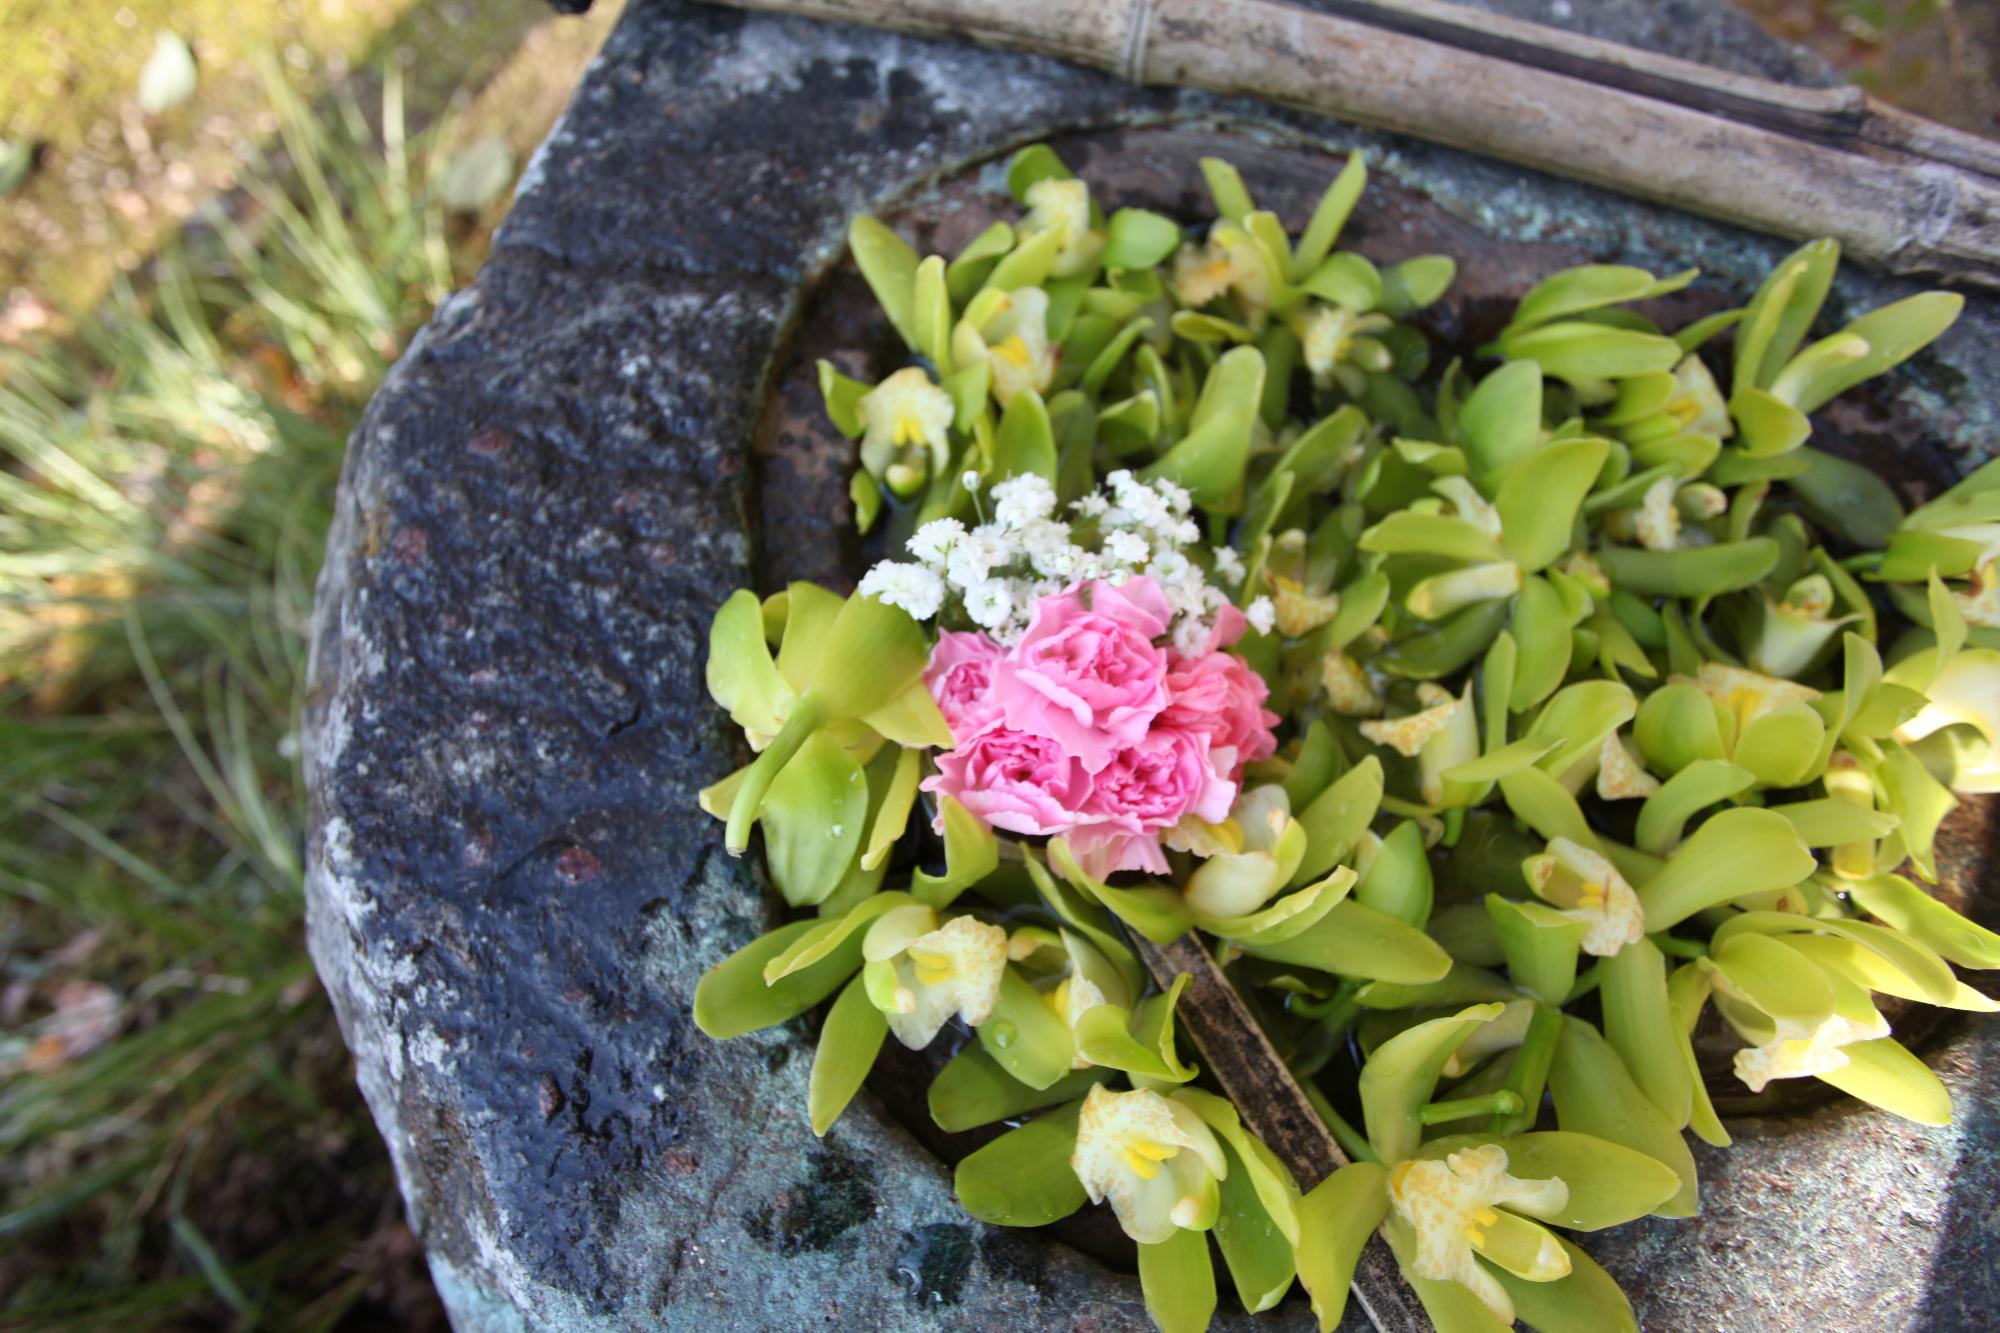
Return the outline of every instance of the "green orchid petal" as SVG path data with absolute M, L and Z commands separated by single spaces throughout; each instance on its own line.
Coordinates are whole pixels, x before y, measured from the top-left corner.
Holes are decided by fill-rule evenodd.
M 723 1039 L 772 1026 L 802 1014 L 842 986 L 861 964 L 861 934 L 852 932 L 824 957 L 767 985 L 763 977 L 767 964 L 824 923 L 800 920 L 766 933 L 704 973 L 696 988 L 693 1011 L 697 1026 L 709 1037 Z
M 1661 279 L 1646 270 L 1629 266 L 1607 265 L 1585 265 L 1563 270 L 1539 282 L 1521 298 L 1506 332 L 1519 333 L 1562 318 L 1606 307 L 1638 302 L 1683 289 L 1699 274 L 1693 268 Z
M 1540 1282 L 1520 1278 L 1496 1266 L 1494 1276 L 1512 1300 L 1518 1318 L 1539 1333 L 1638 1333 L 1639 1327 L 1629 1301 L 1618 1282 L 1576 1245 L 1559 1236 L 1555 1238 L 1569 1264 L 1569 1272 L 1559 1280 Z
M 1572 643 L 1569 631 L 1572 621 L 1561 592 L 1545 578 L 1531 577 L 1523 581 L 1512 612 L 1508 632 L 1518 645 L 1517 660 L 1508 702 L 1509 711 L 1523 712 L 1544 700 L 1561 684 L 1571 664 Z
M 1834 1014 L 1835 992 L 1826 975 L 1804 956 L 1785 947 L 1778 939 L 1752 931 L 1730 936 L 1712 949 L 1707 963 L 1715 970 L 1718 990 L 1736 1000 L 1754 1006 L 1776 1024 L 1778 1033 L 1810 1033 Z
M 1667 930 L 1699 911 L 1740 897 L 1791 887 L 1816 869 L 1816 861 L 1784 818 L 1767 810 L 1741 808 L 1724 811 L 1706 820 L 1663 867 L 1637 889 L 1649 933 Z
M 1494 502 L 1502 521 L 1502 545 L 1507 555 L 1529 573 L 1541 570 L 1569 549 L 1576 512 L 1601 471 L 1610 446 L 1600 439 L 1580 438 L 1544 446 L 1507 469 Z
M 773 736 L 779 730 L 794 693 L 777 669 L 765 636 L 762 602 L 749 590 L 739 590 L 723 602 L 711 624 L 706 679 L 708 691 L 717 704 L 728 711 L 733 722 L 747 730 Z
M 859 215 L 850 223 L 848 233 L 850 247 L 857 264 L 885 314 L 898 333 L 913 351 L 923 351 L 917 332 L 915 293 L 919 260 L 915 252 L 884 224 L 866 215 Z
M 1702 810 L 1741 793 L 1755 784 L 1757 778 L 1747 770 L 1722 760 L 1702 758 L 1687 763 L 1642 804 L 1636 827 L 1636 843 L 1644 852 L 1665 856 L 1680 842 L 1687 821 Z M 1714 726 L 1706 697 L 1697 696 L 1703 708 L 1700 716 Z
M 1355 873 L 1350 867 L 1338 867 L 1325 879 L 1285 895 L 1258 911 L 1235 917 L 1209 917 L 1196 913 L 1195 923 L 1203 930 L 1220 938 L 1246 944 L 1277 943 L 1293 938 L 1313 926 L 1355 887 Z
M 1834 917 L 1806 917 L 1790 912 L 1754 911 L 1735 915 L 1717 929 L 1711 942 L 1718 945 L 1740 934 L 1754 933 L 1790 936 L 1825 935 L 1859 946 L 1905 977 L 1908 985 L 1915 986 L 1926 1003 L 1945 1003 L 1954 997 L 1960 983 L 1942 958 L 1928 946 L 1901 932 L 1859 920 Z
M 1301 1240 L 1298 1213 L 1300 1194 L 1290 1172 L 1271 1150 L 1244 1126 L 1236 1109 L 1227 1099 L 1190 1086 L 1173 1091 L 1171 1098 L 1193 1110 L 1235 1156 L 1228 1176 L 1239 1178 L 1250 1187 L 1258 1206 L 1271 1227 L 1291 1245 Z
M 1737 738 L 1731 756 L 1734 763 L 1753 774 L 1761 785 L 1775 787 L 1798 787 L 1814 775 L 1812 770 L 1826 733 L 1824 721 L 1808 702 L 1793 701 L 1781 705 L 1754 719 Z
M 1381 840 L 1353 888 L 1354 901 L 1412 927 L 1421 927 L 1430 918 L 1434 894 L 1433 878 L 1425 846 L 1422 828 L 1413 820 L 1405 820 Z
M 1588 384 L 1632 375 L 1673 369 L 1683 354 L 1673 340 L 1655 334 L 1611 327 L 1590 320 L 1552 322 L 1524 332 L 1503 334 L 1498 349 L 1508 359 L 1537 361 L 1546 375 L 1575 384 Z
M 1159 1333 L 1200 1333 L 1208 1327 L 1215 1309 L 1216 1299 L 1213 1267 L 1204 1233 L 1177 1228 L 1165 1242 L 1137 1245 L 1139 1276 L 1146 1309 Z
M 1768 387 L 1796 351 L 1824 303 L 1840 258 L 1838 242 L 1821 238 L 1807 243 L 1773 268 L 1744 311 L 1734 350 L 1733 381 L 1740 386 Z
M 1672 776 L 1697 763 L 1724 761 L 1727 751 L 1714 704 L 1700 689 L 1687 682 L 1672 682 L 1648 694 L 1635 715 L 1634 739 L 1650 767 Z M 1729 792 L 1710 799 L 1722 799 Z
M 1076 1049 L 1069 1027 L 1015 967 L 1009 965 L 1004 972 L 998 998 L 987 1021 L 975 1029 L 982 1049 L 1006 1072 L 1031 1088 L 1046 1089 L 1070 1074 Z
M 1653 942 L 1641 938 L 1602 963 L 1600 994 L 1603 1003 L 1603 1035 L 1620 1056 L 1635 1081 L 1675 1127 L 1688 1124 L 1692 1109 L 1692 1078 L 1680 1050 L 1682 1035 L 1675 1029 L 1668 996 L 1666 959 Z
M 1456 262 L 1448 256 L 1430 255 L 1416 257 L 1381 269 L 1382 293 L 1379 304 L 1382 310 L 1396 319 L 1405 319 L 1439 300 L 1450 287 L 1456 276 Z
M 946 272 L 948 294 L 953 302 L 962 306 L 979 291 L 993 265 L 1016 245 L 1015 230 L 1005 221 L 995 221 L 973 238 L 948 265 Z
M 1681 1183 L 1676 1194 L 1653 1210 L 1655 1215 L 1671 1217 L 1691 1216 L 1699 1207 L 1695 1161 L 1679 1131 L 1636 1084 L 1615 1051 L 1594 1028 L 1576 1018 L 1565 1018 L 1563 1031 L 1548 1078 L 1560 1128 L 1610 1141 L 1650 1157 L 1673 1170 Z
M 873 387 L 844 375 L 829 361 L 822 359 L 817 362 L 817 378 L 829 419 L 841 433 L 850 439 L 859 439 L 864 429 L 858 413 L 858 401 Z
M 1872 1105 L 1919 1124 L 1942 1127 L 1951 1124 L 1951 1098 L 1938 1076 L 1893 1038 L 1885 1037 L 1841 1047 L 1849 1062 L 1846 1067 L 1816 1075 L 1822 1081 Z
M 1314 924 L 1285 939 L 1263 937 L 1232 942 L 1250 956 L 1361 978 L 1420 984 L 1443 976 L 1451 967 L 1451 957 L 1432 939 L 1412 927 L 1349 899 L 1335 903 Z
M 1788 819 L 1804 844 L 1811 848 L 1825 848 L 1847 843 L 1876 840 L 1894 831 L 1900 823 L 1893 814 L 1877 811 L 1846 800 L 1827 798 L 1772 806 L 1768 808 Z
M 1893 839 L 1900 841 L 1921 877 L 1933 883 L 1937 877 L 1934 848 L 1937 832 L 1947 814 L 1959 804 L 1951 792 L 1935 779 L 1908 749 L 1895 743 L 1885 747 L 1883 759 L 1875 773 L 1882 790 L 1884 806 L 1902 822 Z
M 1500 544 L 1486 532 L 1460 518 L 1409 510 L 1399 510 L 1389 515 L 1362 534 L 1359 545 L 1362 550 L 1384 554 L 1418 553 L 1469 561 L 1498 561 L 1501 557 Z
M 1702 547 L 1662 550 L 1614 546 L 1601 547 L 1594 553 L 1600 565 L 1615 586 L 1645 596 L 1696 597 L 1712 596 L 1752 586 L 1764 578 L 1777 563 L 1781 548 L 1772 539 L 1760 537 Z
M 956 1132 L 1011 1119 L 1020 1119 L 1030 1112 L 1072 1101 L 1086 1093 L 1091 1086 L 1112 1079 L 1117 1071 L 1094 1068 L 1074 1072 L 1043 1089 L 1034 1089 L 1005 1072 L 978 1044 L 969 1044 L 948 1062 L 931 1081 L 927 1096 L 928 1108 L 934 1123 L 946 1131 Z
M 1470 1006 L 1457 1014 L 1420 1023 L 1383 1043 L 1370 1055 L 1360 1075 L 1358 1089 L 1370 1144 L 1384 1163 L 1392 1166 L 1416 1155 L 1421 1143 L 1420 1109 L 1430 1101 L 1446 1061 L 1471 1034 L 1475 1027 L 1498 1016 L 1504 1007 L 1498 1003 Z
M 1024 864 L 1031 882 L 1044 905 L 1070 929 L 1074 930 L 1113 966 L 1123 980 L 1127 992 L 1135 994 L 1142 988 L 1144 972 L 1132 950 L 1114 928 L 1110 914 L 1083 893 L 1053 876 L 1031 855 Z
M 1352 150 L 1342 169 L 1318 201 L 1293 257 L 1291 275 L 1296 282 L 1316 270 L 1331 251 L 1365 186 L 1367 176 L 1366 165 L 1359 150 Z
M 1330 256 L 1300 282 L 1300 290 L 1338 306 L 1355 311 L 1371 311 L 1376 307 L 1382 295 L 1382 280 L 1379 272 L 1370 261 L 1353 252 L 1340 252 Z
M 2000 935 L 1970 920 L 1899 875 L 1887 874 L 1845 884 L 1853 902 L 1871 915 L 1959 966 L 1983 970 L 2000 968 Z
M 1068 1162 L 1074 1149 L 1080 1101 L 1045 1114 L 1002 1135 L 962 1159 L 954 1172 L 954 1188 L 962 1207 L 975 1219 L 1001 1226 L 1022 1227 L 1046 1225 L 1076 1212 L 1087 1200 L 1086 1192 Z
M 1221 356 L 1207 377 L 1191 417 L 1186 435 L 1144 473 L 1145 480 L 1168 480 L 1187 488 L 1197 504 L 1218 512 L 1228 512 L 1240 505 L 1244 474 L 1263 389 L 1265 365 L 1262 355 L 1253 347 L 1236 347 Z
M 1296 818 L 1307 835 L 1307 848 L 1290 880 L 1294 887 L 1325 878 L 1352 851 L 1380 808 L 1384 779 L 1380 758 L 1372 754 L 1362 759 L 1310 803 Z
M 1106 268 L 1148 269 L 1170 257 L 1181 243 L 1181 229 L 1172 219 L 1147 210 L 1127 207 L 1117 210 L 1110 218 L 1106 228 L 1106 243 L 1100 259 Z
M 1213 157 L 1203 157 L 1198 163 L 1220 217 L 1230 222 L 1239 222 L 1255 208 L 1249 192 L 1236 168 L 1225 160 Z
M 870 1001 L 858 977 L 848 983 L 830 1009 L 817 1046 L 809 1080 L 808 1110 L 814 1134 L 822 1137 L 856 1094 L 878 1055 L 888 1030 L 886 1018 Z
M 935 908 L 947 907 L 963 891 L 992 874 L 999 864 L 999 842 L 992 829 L 950 795 L 942 795 L 938 803 L 944 827 L 946 870 L 942 876 L 934 876 L 920 869 L 913 874 L 913 892 L 918 900 Z
M 1220 1181 L 1220 1210 L 1212 1230 L 1241 1303 L 1252 1314 L 1274 1307 L 1292 1287 L 1296 1269 L 1293 1246 L 1273 1223 L 1241 1157 L 1226 1141 L 1223 1150 L 1228 1169 Z
M 867 825 L 869 792 L 861 764 L 822 731 L 808 739 L 770 785 L 761 816 L 765 837 L 766 862 L 774 885 L 792 907 L 814 906 L 834 891 L 854 861 Z
M 1498 597 L 1472 604 L 1441 621 L 1414 629 L 1374 658 L 1372 664 L 1394 675 L 1420 680 L 1433 680 L 1461 669 L 1487 649 L 1508 619 L 1509 600 Z
M 1581 942 L 1588 929 L 1587 923 L 1573 920 L 1541 902 L 1508 900 L 1495 893 L 1486 895 L 1485 907 L 1496 929 L 1505 954 L 1509 975 L 1520 989 L 1551 1005 L 1562 1005 L 1574 988 Z
M 1192 924 L 1192 911 L 1179 891 L 1158 885 L 1129 888 L 1111 886 L 1087 874 L 1076 859 L 1065 838 L 1058 837 L 1050 841 L 1048 852 L 1050 864 L 1063 879 L 1107 909 L 1126 924 L 1155 944 L 1169 943 L 1186 932 Z
M 1605 739 L 1635 715 L 1637 702 L 1630 688 L 1614 680 L 1584 681 L 1562 689 L 1549 700 L 1526 733 L 1526 739 L 1557 739 L 1558 745 L 1536 762 L 1539 769 L 1560 779 L 1582 760 L 1593 759 L 1600 753 Z
M 1507 775 L 1498 781 L 1502 795 L 1509 809 L 1546 841 L 1562 837 L 1594 850 L 1602 850 L 1602 846 L 1586 820 L 1572 793 L 1558 781 L 1539 768 L 1528 768 Z
M 1298 1279 L 1308 1293 L 1320 1333 L 1328 1333 L 1342 1321 L 1354 1271 L 1366 1242 L 1389 1213 L 1388 1170 L 1377 1163 L 1354 1162 L 1340 1168 L 1305 1195 L 1298 1205 L 1300 1239 L 1296 1248 Z
M 1487 375 L 1459 407 L 1457 423 L 1477 477 L 1499 476 L 1540 444 L 1542 424 L 1543 378 L 1541 367 L 1532 361 L 1514 361 Z
M 1943 334 L 1955 322 L 1965 303 L 1962 294 L 1933 290 L 1915 295 L 1871 312 L 1851 322 L 1844 329 L 1794 357 L 1769 385 L 1773 393 L 1794 403 L 1801 412 L 1810 413 L 1841 392 L 1902 363 Z M 1863 345 L 1859 354 L 1818 355 L 1856 339 Z

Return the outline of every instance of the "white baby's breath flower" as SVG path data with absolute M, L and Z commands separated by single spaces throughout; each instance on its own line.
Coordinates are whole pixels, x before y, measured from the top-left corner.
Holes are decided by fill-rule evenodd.
M 988 580 L 965 590 L 963 597 L 966 613 L 977 624 L 986 629 L 994 629 L 1005 623 L 1014 610 L 1013 597 L 1007 582 L 1003 580 Z
M 962 591 L 987 581 L 994 567 L 1003 562 L 1006 557 L 994 532 L 989 526 L 981 526 L 954 543 L 945 556 L 945 580 Z
M 996 484 L 992 489 L 995 522 L 1004 528 L 1020 528 L 1038 520 L 1047 519 L 1054 512 L 1056 497 L 1053 487 L 1039 474 L 1028 473 L 1009 478 Z
M 1162 531 L 1163 536 L 1177 546 L 1186 546 L 1198 543 L 1203 536 L 1200 524 L 1189 518 L 1183 518 L 1174 522 Z
M 967 470 L 962 473 L 961 484 L 968 493 L 975 493 L 979 491 L 983 482 L 982 474 L 975 470 Z
M 1118 531 L 1106 535 L 1103 544 L 1103 553 L 1118 565 L 1130 567 L 1145 564 L 1151 555 L 1151 548 L 1144 538 L 1132 532 Z
M 1187 557 L 1175 550 L 1170 550 L 1155 555 L 1146 570 L 1163 584 L 1178 584 L 1185 579 L 1191 567 Z
M 924 524 L 914 533 L 907 543 L 907 550 L 921 562 L 927 565 L 938 565 L 943 563 L 946 553 L 955 542 L 965 537 L 966 530 L 960 521 L 949 518 L 940 518 Z
M 1110 502 L 1100 491 L 1093 491 L 1080 497 L 1071 503 L 1071 509 L 1085 519 L 1102 517 L 1110 508 Z
M 1269 596 L 1258 596 L 1245 610 L 1245 616 L 1250 625 L 1260 634 L 1269 634 L 1276 623 L 1276 607 Z
M 900 607 L 917 620 L 928 620 L 936 615 L 943 602 L 945 587 L 937 574 L 921 565 L 905 562 L 883 561 L 871 568 L 860 582 L 859 591 L 865 596 L 873 596 L 883 603 Z
M 1240 584 L 1246 573 L 1240 554 L 1232 547 L 1224 545 L 1213 547 L 1214 567 L 1216 576 L 1227 584 Z

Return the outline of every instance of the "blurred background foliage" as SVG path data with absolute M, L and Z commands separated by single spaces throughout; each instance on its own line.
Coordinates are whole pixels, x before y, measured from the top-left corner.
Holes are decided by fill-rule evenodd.
M 443 1319 L 303 941 L 297 720 L 311 598 L 345 439 L 380 377 L 440 297 L 476 270 L 520 164 L 546 132 L 619 7 L 601 0 L 587 19 L 553 19 L 537 0 L 0 0 L 0 487 L 0 1328 L 437 1329 Z M 1743 0 L 1775 32 L 1818 49 L 1859 81 L 1972 129 L 1995 132 L 2000 5 L 1962 12 L 1945 0 Z

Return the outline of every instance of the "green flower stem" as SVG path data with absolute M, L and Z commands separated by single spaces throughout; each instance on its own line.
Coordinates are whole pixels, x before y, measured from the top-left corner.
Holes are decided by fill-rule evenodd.
M 1295 996 L 1290 1000 L 1289 1011 L 1300 1017 L 1317 1022 L 1324 1021 L 1351 1007 L 1357 1014 L 1359 1006 L 1355 1004 L 1353 997 L 1360 988 L 1360 983 L 1350 980 L 1342 982 L 1325 1000 L 1313 1000 Z
M 1707 945 L 1697 941 L 1686 940 L 1663 933 L 1658 933 L 1650 937 L 1655 946 L 1667 955 L 1691 960 L 1707 957 L 1709 952 Z
M 1519 1114 L 1523 1108 L 1523 1101 L 1519 1094 L 1509 1089 L 1502 1089 L 1483 1096 L 1442 1101 L 1429 1103 L 1419 1110 L 1419 1118 L 1424 1125 L 1431 1126 L 1467 1117 L 1483 1114 L 1499 1117 Z
M 1551 1005 L 1537 1005 L 1522 1044 L 1516 1051 L 1505 1088 L 1519 1099 L 1513 1110 L 1495 1110 L 1488 1122 L 1487 1131 L 1496 1136 L 1511 1136 L 1532 1128 L 1540 1109 L 1548 1071 L 1562 1030 L 1560 1009 Z M 1596 970 L 1594 966 L 1589 975 L 1594 979 Z
M 1563 1003 L 1567 1004 L 1573 1003 L 1597 989 L 1601 979 L 1601 965 L 1594 964 L 1580 974 L 1574 986 Z
M 740 856 L 748 847 L 750 828 L 757 818 L 769 788 L 787 763 L 824 722 L 823 709 L 814 697 L 809 694 L 796 701 L 782 729 L 746 772 L 730 808 L 726 829 L 726 847 L 731 855 Z
M 1315 1083 L 1303 1079 L 1300 1084 L 1313 1107 L 1349 1158 L 1353 1161 L 1381 1164 L 1381 1159 L 1368 1142 L 1331 1104 Z

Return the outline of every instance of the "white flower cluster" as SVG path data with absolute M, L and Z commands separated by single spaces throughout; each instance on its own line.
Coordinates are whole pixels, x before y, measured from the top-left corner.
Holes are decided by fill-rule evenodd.
M 1186 549 L 1200 542 L 1203 533 L 1186 490 L 1166 480 L 1148 483 L 1121 469 L 1108 475 L 1102 488 L 1070 504 L 1071 519 L 1059 518 L 1055 489 L 1039 475 L 1014 476 L 989 488 L 991 520 L 969 530 L 955 518 L 926 522 L 906 543 L 912 561 L 881 561 L 861 580 L 860 591 L 902 608 L 919 620 L 932 619 L 955 595 L 967 618 L 1008 647 L 1026 633 L 1036 602 L 1081 581 L 1101 579 L 1116 585 L 1141 574 L 1155 577 L 1173 610 L 1172 641 L 1185 653 L 1201 648 L 1229 594 L 1210 583 Z M 1226 546 L 1214 548 L 1213 563 L 1219 580 L 1239 584 L 1245 572 L 1238 554 Z

